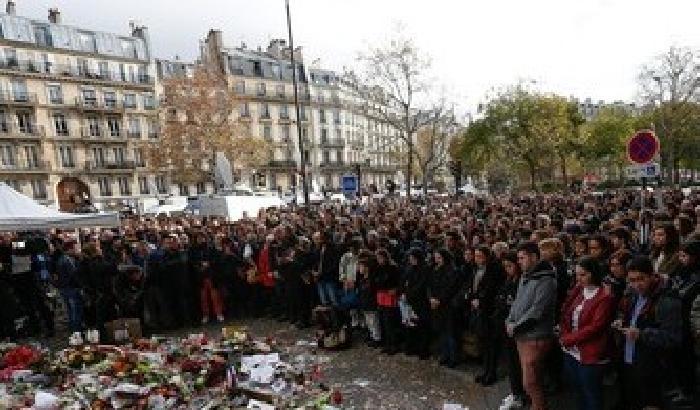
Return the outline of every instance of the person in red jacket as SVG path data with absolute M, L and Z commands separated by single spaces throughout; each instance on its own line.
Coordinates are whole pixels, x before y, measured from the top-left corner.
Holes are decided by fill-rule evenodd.
M 591 257 L 584 257 L 578 261 L 575 269 L 576 285 L 569 294 L 563 306 L 560 324 L 560 341 L 565 353 L 565 369 L 578 395 L 578 407 L 582 410 L 603 409 L 602 386 L 605 365 L 609 359 L 609 337 L 615 310 L 614 298 L 602 284 L 604 277 L 604 271 L 597 260 Z

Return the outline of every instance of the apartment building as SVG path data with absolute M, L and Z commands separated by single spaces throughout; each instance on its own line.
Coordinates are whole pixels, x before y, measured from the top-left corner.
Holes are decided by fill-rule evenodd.
M 71 211 L 87 200 L 93 203 L 111 206 L 132 202 L 140 196 L 168 192 L 167 177 L 148 172 L 144 159 L 144 146 L 158 139 L 158 104 L 155 91 L 155 72 L 147 28 L 131 23 L 128 35 L 101 32 L 62 24 L 60 12 L 56 9 L 49 10 L 47 21 L 17 16 L 14 1 L 8 1 L 5 13 L 0 15 L 0 178 L 19 191 L 45 203 L 55 203 L 61 210 Z
M 314 190 L 339 188 L 342 175 L 354 174 L 360 165 L 364 184 L 382 184 L 396 172 L 396 165 L 389 152 L 396 134 L 387 127 L 374 122 L 362 115 L 359 105 L 337 74 L 328 70 L 306 68 L 301 47 L 291 50 L 283 39 L 272 40 L 267 48 L 250 49 L 244 43 L 237 47 L 227 47 L 223 44 L 222 33 L 212 29 L 204 40 L 202 50 L 202 63 L 216 65 L 226 76 L 229 84 L 240 98 L 237 119 L 248 126 L 251 134 L 269 141 L 271 160 L 257 169 L 242 171 L 237 179 L 260 189 L 288 189 L 300 185 L 300 160 L 306 161 L 307 179 Z M 296 109 L 294 104 L 293 69 L 297 75 L 300 110 L 299 117 L 304 153 L 300 155 Z M 291 53 L 294 53 L 295 67 L 291 66 Z
M 601 110 L 613 108 L 633 114 L 637 114 L 639 110 L 635 103 L 629 103 L 622 101 L 606 102 L 602 100 L 594 101 L 590 98 L 585 98 L 583 101 L 571 96 L 571 100 L 577 104 L 579 112 L 585 119 L 586 121 L 590 121 L 598 116 Z

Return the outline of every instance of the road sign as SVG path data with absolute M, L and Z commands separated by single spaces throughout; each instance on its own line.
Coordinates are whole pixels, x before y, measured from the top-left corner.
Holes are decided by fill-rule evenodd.
M 357 175 L 344 175 L 341 180 L 341 184 L 343 192 L 347 194 L 353 194 L 357 192 Z
M 650 163 L 635 165 L 628 166 L 626 169 L 626 174 L 628 179 L 632 179 L 651 178 L 656 177 L 660 175 L 660 167 L 659 163 L 651 162 Z
M 649 130 L 643 130 L 638 132 L 628 141 L 627 150 L 629 160 L 637 164 L 644 164 L 648 163 L 654 159 L 658 153 L 660 146 L 659 141 L 653 131 Z

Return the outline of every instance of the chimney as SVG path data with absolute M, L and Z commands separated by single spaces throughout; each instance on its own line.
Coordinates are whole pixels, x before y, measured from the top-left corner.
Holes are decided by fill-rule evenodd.
M 15 15 L 16 13 L 16 4 L 14 0 L 8 0 L 6 6 L 6 14 L 11 15 Z
M 50 8 L 49 10 L 48 19 L 50 23 L 55 24 L 61 24 L 61 16 L 60 11 L 56 8 Z

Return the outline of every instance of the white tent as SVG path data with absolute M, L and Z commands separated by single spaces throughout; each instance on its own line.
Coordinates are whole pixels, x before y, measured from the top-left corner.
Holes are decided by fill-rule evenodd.
M 115 213 L 81 214 L 73 214 L 61 212 L 42 205 L 30 198 L 16 191 L 4 183 L 0 182 L 0 231 L 35 230 L 42 230 L 54 228 L 61 228 L 68 229 L 82 227 L 110 227 L 119 226 L 119 216 Z

